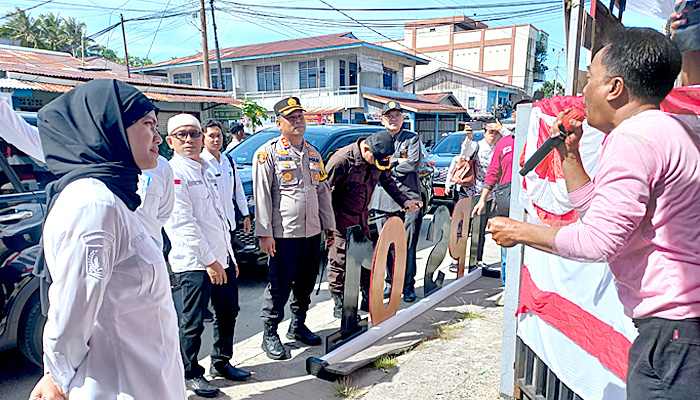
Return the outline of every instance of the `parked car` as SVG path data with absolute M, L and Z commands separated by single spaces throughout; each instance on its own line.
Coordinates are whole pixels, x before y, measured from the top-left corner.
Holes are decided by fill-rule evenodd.
M 463 131 L 451 133 L 445 136 L 429 151 L 427 162 L 434 167 L 433 178 L 433 205 L 437 205 L 444 204 L 450 207 L 454 205 L 458 199 L 456 191 L 451 191 L 449 195 L 445 195 L 445 185 L 448 178 L 447 173 L 451 162 L 454 157 L 460 153 L 462 142 L 466 137 Z M 474 131 L 473 136 L 473 140 L 478 141 L 483 139 L 483 131 Z
M 356 124 L 344 124 L 322 125 L 308 124 L 304 138 L 319 150 L 325 163 L 336 150 L 361 138 L 368 136 L 382 128 L 376 126 Z M 241 179 L 251 213 L 254 214 L 254 207 L 252 181 L 252 164 L 254 155 L 259 147 L 280 134 L 279 130 L 275 128 L 268 128 L 258 132 L 227 153 L 237 165 L 239 175 Z M 243 262 L 251 262 L 262 264 L 266 262 L 266 255 L 260 251 L 254 233 L 244 234 L 242 229 L 236 229 L 232 239 L 234 249 Z M 433 168 L 426 163 L 427 153 L 424 148 L 424 160 L 420 168 L 421 194 L 426 210 L 430 208 L 433 196 L 432 186 Z
M 42 365 L 42 335 L 45 318 L 42 314 L 38 288 L 40 283 L 32 274 L 34 263 L 40 249 L 38 245 L 44 218 L 45 185 L 54 178 L 43 162 L 33 159 L 0 139 L 0 149 L 5 157 L 0 157 L 0 351 L 18 347 L 30 360 L 38 365 Z M 31 124 L 36 126 L 36 114 L 19 112 L 21 116 Z

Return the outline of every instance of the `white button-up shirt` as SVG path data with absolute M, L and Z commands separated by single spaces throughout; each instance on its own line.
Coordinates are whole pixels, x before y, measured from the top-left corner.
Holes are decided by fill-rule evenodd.
M 235 229 L 236 223 L 234 201 L 243 216 L 248 216 L 249 212 L 243 186 L 235 165 L 232 165 L 228 157 L 222 153 L 219 154 L 220 161 L 205 148 L 199 156 L 208 164 L 207 174 L 211 181 L 216 185 L 223 208 L 226 216 L 232 229 Z
M 56 385 L 73 399 L 186 399 L 184 372 L 179 346 L 177 319 L 171 293 L 167 269 L 160 249 L 137 216 L 98 179 L 84 178 L 70 183 L 59 195 L 45 223 L 43 237 L 46 260 L 53 282 L 49 290 L 50 306 L 44 332 L 44 364 Z
M 206 177 L 207 163 L 199 162 L 175 153 L 169 162 L 174 174 L 175 200 L 174 208 L 170 218 L 165 225 L 165 229 L 172 244 L 172 248 L 169 254 L 169 262 L 174 273 L 198 270 L 205 270 L 206 266 L 218 261 L 224 268 L 228 267 L 228 256 L 235 263 L 230 241 L 229 225 L 220 202 L 216 188 Z

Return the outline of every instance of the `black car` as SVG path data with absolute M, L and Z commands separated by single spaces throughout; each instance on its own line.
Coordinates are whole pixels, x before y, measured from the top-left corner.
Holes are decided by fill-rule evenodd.
M 44 216 L 45 185 L 54 178 L 43 163 L 26 155 L 0 139 L 0 149 L 5 157 L 0 157 L 0 351 L 16 347 L 20 348 L 27 358 L 38 365 L 42 365 L 42 335 L 45 318 L 41 313 L 38 279 L 32 275 L 34 261 L 40 249 L 38 245 Z M 19 114 L 32 125 L 36 125 L 36 114 L 28 113 Z
M 445 195 L 445 183 L 448 178 L 447 175 L 448 169 L 453 158 L 460 153 L 462 142 L 466 136 L 463 132 L 453 132 L 442 138 L 430 151 L 427 161 L 434 169 L 433 176 L 433 198 L 432 200 L 434 205 L 444 204 L 452 207 L 457 202 L 457 195 L 455 191 L 451 191 L 449 195 Z M 473 140 L 477 141 L 483 139 L 483 131 L 475 131 L 473 134 Z
M 346 145 L 354 142 L 359 138 L 366 137 L 381 129 L 375 126 L 356 124 L 343 124 L 321 125 L 309 124 L 303 137 L 319 150 L 325 163 L 336 150 Z M 273 138 L 281 134 L 277 128 L 269 128 L 258 132 L 227 153 L 236 163 L 246 196 L 251 215 L 254 211 L 252 180 L 252 164 L 254 155 L 258 148 Z M 265 263 L 266 255 L 259 251 L 257 240 L 252 232 L 246 235 L 241 229 L 236 229 L 233 241 L 234 250 L 241 261 L 251 261 L 260 264 Z M 433 196 L 432 185 L 433 169 L 425 160 L 427 154 L 424 148 L 424 161 L 420 168 L 421 194 L 426 210 L 430 208 Z

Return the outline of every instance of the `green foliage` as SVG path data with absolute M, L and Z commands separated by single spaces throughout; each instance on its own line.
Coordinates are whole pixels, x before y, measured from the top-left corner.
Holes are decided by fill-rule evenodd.
M 384 355 L 378 359 L 373 362 L 370 366 L 370 368 L 375 369 L 389 369 L 397 367 L 399 363 L 397 357 L 393 355 Z
M 563 96 L 565 92 L 563 87 L 561 83 L 556 82 L 556 88 L 554 82 L 549 81 L 545 81 L 542 86 L 541 89 L 544 95 L 544 98 L 550 98 L 554 96 Z
M 57 51 L 68 52 L 77 58 L 82 56 L 83 39 L 86 29 L 86 24 L 78 21 L 73 17 L 64 18 L 54 13 L 42 14 L 36 19 L 32 18 L 23 10 L 16 8 L 14 12 L 9 13 L 7 22 L 0 26 L 0 37 L 19 41 L 21 46 Z M 118 57 L 114 51 L 103 46 L 97 45 L 90 39 L 86 39 L 84 43 L 86 50 L 86 56 L 97 55 L 109 60 L 125 64 L 125 60 Z M 152 64 L 151 59 L 129 56 L 129 63 L 132 68 Z
M 537 41 L 536 44 L 535 61 L 535 65 L 532 72 L 539 73 L 543 73 L 549 68 L 544 64 L 547 58 L 547 53 L 546 42 L 542 41 Z
M 256 127 L 262 126 L 263 122 L 268 119 L 267 114 L 266 116 L 267 111 L 265 108 L 257 104 L 253 99 L 242 99 L 243 103 L 240 107 L 244 116 L 246 116 L 252 129 L 254 134 Z

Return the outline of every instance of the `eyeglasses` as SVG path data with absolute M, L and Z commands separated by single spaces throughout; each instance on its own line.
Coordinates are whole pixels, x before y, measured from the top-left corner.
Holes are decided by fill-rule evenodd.
M 396 115 L 384 115 L 385 118 L 389 120 L 397 120 L 402 119 L 404 118 L 403 114 L 400 114 Z
M 178 140 L 182 141 L 186 140 L 188 136 L 194 139 L 198 138 L 202 136 L 202 134 L 201 130 L 184 130 L 186 131 L 181 131 L 174 133 L 173 132 L 170 136 L 175 136 Z

